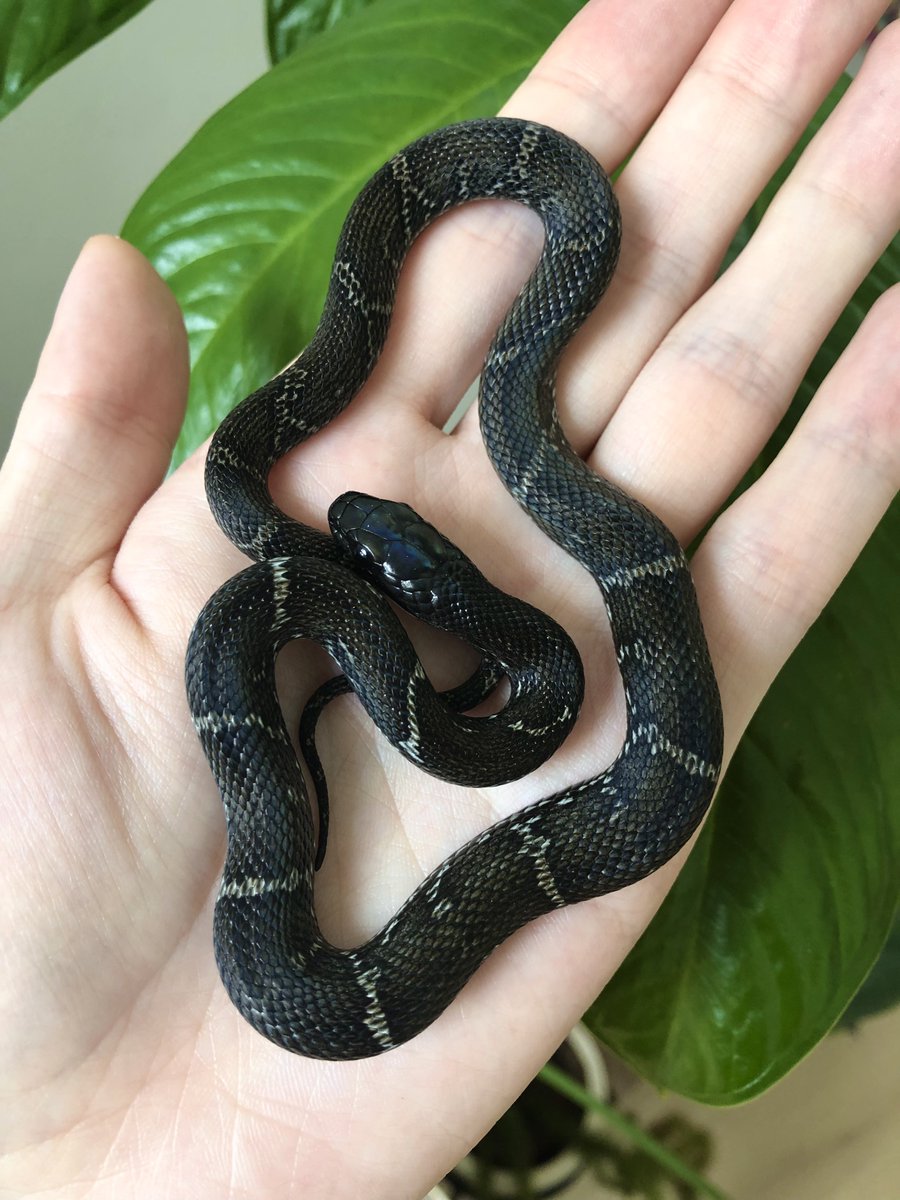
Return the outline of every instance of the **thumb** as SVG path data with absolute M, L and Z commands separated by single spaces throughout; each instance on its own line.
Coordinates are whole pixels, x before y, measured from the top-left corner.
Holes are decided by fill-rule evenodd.
M 144 258 L 130 245 L 111 236 L 90 238 L 70 273 L 0 476 L 0 539 L 7 545 L 5 575 L 12 595 L 18 598 L 37 592 L 58 592 L 90 564 L 112 555 L 137 510 L 163 478 L 184 411 L 188 375 L 186 343 L 181 315 L 174 298 Z

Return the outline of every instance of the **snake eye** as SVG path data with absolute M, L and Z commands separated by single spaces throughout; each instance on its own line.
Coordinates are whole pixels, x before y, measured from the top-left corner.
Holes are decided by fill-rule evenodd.
M 361 493 L 349 492 L 336 499 L 329 510 L 329 522 L 334 539 L 362 575 L 407 608 L 432 607 L 436 577 L 447 563 L 460 561 L 461 555 L 457 548 L 406 504 L 378 499 Z

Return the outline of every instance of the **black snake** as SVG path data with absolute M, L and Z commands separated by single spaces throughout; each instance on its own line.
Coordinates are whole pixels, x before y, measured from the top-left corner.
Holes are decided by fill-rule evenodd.
M 186 679 L 193 719 L 226 806 L 228 849 L 213 921 L 217 964 L 232 1001 L 253 1026 L 285 1049 L 324 1059 L 351 1059 L 378 1054 L 415 1036 L 441 1013 L 488 954 L 519 927 L 550 910 L 624 887 L 655 871 L 689 839 L 711 801 L 722 758 L 722 724 L 719 698 L 686 558 L 673 534 L 645 507 L 591 471 L 569 447 L 555 415 L 554 380 L 559 354 L 602 296 L 616 264 L 620 238 L 618 207 L 606 176 L 586 150 L 554 130 L 514 119 L 488 119 L 453 125 L 414 142 L 378 171 L 354 203 L 342 230 L 321 322 L 310 345 L 292 365 L 230 412 L 216 433 L 207 457 L 206 486 L 211 509 L 227 536 L 256 562 L 217 590 L 196 621 L 187 652 Z M 506 487 L 544 531 L 592 574 L 606 603 L 624 687 L 628 730 L 618 758 L 600 774 L 531 804 L 468 842 L 427 877 L 377 936 L 353 950 L 336 949 L 320 933 L 312 902 L 316 835 L 304 778 L 276 697 L 275 654 L 291 638 L 314 638 L 330 651 L 384 733 L 412 760 L 456 782 L 500 782 L 532 768 L 558 745 L 574 721 L 581 698 L 581 665 L 568 637 L 545 616 L 496 592 L 458 551 L 408 509 L 351 493 L 331 507 L 333 537 L 290 520 L 272 501 L 267 482 L 272 464 L 339 414 L 365 383 L 385 342 L 399 270 L 411 242 L 431 221 L 455 205 L 485 196 L 517 200 L 540 214 L 546 234 L 542 256 L 490 346 L 481 381 L 480 414 L 486 450 Z M 382 556 L 388 593 L 458 630 L 484 653 L 484 677 L 499 669 L 511 680 L 511 702 L 500 715 L 478 719 L 460 714 L 461 695 L 444 704 L 429 683 L 389 604 L 364 577 Z M 489 739 L 480 767 L 472 743 L 477 735 Z

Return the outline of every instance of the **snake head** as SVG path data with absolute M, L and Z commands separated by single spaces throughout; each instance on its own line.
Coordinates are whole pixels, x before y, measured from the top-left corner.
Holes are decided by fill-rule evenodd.
M 430 611 L 438 601 L 438 589 L 448 566 L 466 561 L 462 553 L 437 530 L 406 504 L 377 498 L 358 492 L 347 492 L 338 497 L 329 508 L 328 517 L 333 538 L 345 556 L 351 560 L 355 571 L 411 613 Z

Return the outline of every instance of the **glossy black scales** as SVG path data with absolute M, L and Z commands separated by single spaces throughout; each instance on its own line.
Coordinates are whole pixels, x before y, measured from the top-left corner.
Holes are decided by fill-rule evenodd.
M 514 930 L 549 910 L 623 887 L 658 869 L 691 837 L 712 798 L 722 758 L 722 726 L 719 699 L 687 562 L 675 538 L 648 509 L 590 471 L 569 447 L 555 417 L 554 382 L 558 356 L 607 288 L 619 254 L 619 212 L 608 179 L 588 153 L 562 134 L 532 123 L 495 118 L 451 126 L 416 141 L 387 163 L 362 190 L 341 232 L 322 320 L 313 340 L 296 362 L 237 407 L 221 424 L 208 453 L 206 483 L 211 509 L 228 537 L 257 562 L 216 592 L 198 619 L 187 651 L 186 678 L 193 719 L 223 797 L 229 843 L 214 924 L 215 953 L 223 981 L 240 1013 L 266 1036 L 287 1049 L 317 1057 L 347 1060 L 379 1053 L 412 1038 L 440 1014 L 487 955 Z M 444 558 L 439 534 L 417 515 L 353 493 L 331 511 L 338 539 L 293 522 L 273 503 L 266 484 L 272 464 L 335 417 L 361 389 L 385 343 L 399 269 L 412 240 L 438 215 L 470 199 L 496 196 L 516 200 L 538 212 L 546 231 L 543 255 L 490 346 L 482 377 L 480 408 L 484 444 L 503 483 L 544 531 L 592 574 L 609 614 L 626 699 L 627 733 L 619 755 L 608 768 L 499 822 L 456 852 L 428 876 L 379 934 L 350 952 L 323 939 L 312 906 L 316 832 L 304 778 L 275 699 L 274 655 L 290 638 L 313 637 L 328 649 L 386 738 L 424 769 L 457 782 L 489 784 L 530 771 L 560 743 L 577 715 L 583 673 L 569 638 L 545 615 L 496 591 L 454 546 Z M 501 714 L 476 720 L 433 691 L 388 601 L 372 587 L 370 565 L 381 557 L 390 594 L 480 647 L 486 664 L 509 675 L 511 700 Z

